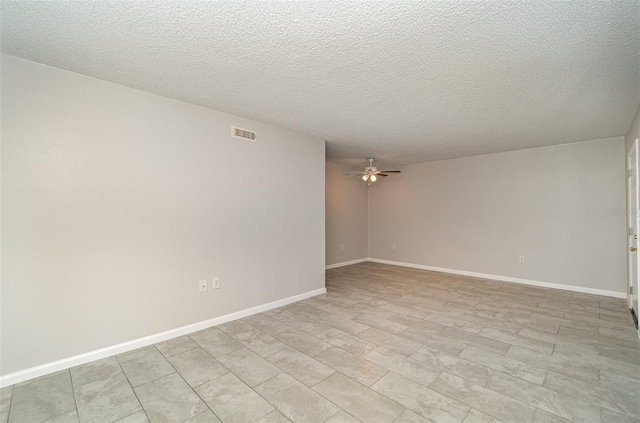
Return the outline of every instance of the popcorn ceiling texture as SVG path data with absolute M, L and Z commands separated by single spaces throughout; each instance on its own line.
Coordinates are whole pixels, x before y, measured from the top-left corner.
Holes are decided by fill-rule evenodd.
M 585 1 L 399 2 L 240 2 L 1 2 L 2 52 L 120 84 L 325 138 L 328 160 L 364 167 L 366 157 L 375 156 L 380 167 L 625 135 L 640 101 L 640 1 Z

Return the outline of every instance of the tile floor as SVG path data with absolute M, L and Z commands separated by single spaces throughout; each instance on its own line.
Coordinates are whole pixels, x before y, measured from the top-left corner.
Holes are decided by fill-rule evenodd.
M 39 378 L 0 390 L 0 422 L 21 423 L 117 422 L 121 423 L 298 422 L 403 422 L 640 422 L 640 342 L 623 300 L 370 263 L 365 263 L 327 271 L 327 294 L 176 339 Z

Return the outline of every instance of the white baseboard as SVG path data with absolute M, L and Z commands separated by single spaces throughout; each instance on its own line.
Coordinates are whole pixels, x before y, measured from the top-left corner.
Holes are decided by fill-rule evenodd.
M 423 265 L 379 259 L 369 258 L 368 261 L 372 262 L 413 268 L 440 272 L 461 275 L 483 278 L 528 285 L 578 292 L 618 298 L 626 298 L 626 293 L 622 292 L 599 289 L 569 285 L 519 278 L 497 275 L 481 273 L 452 269 Z
M 180 336 L 195 332 L 248 316 L 276 308 L 314 296 L 326 293 L 326 288 L 321 288 L 272 302 L 225 315 L 188 325 L 163 332 L 78 355 L 11 373 L 0 377 L 0 387 L 4 387 L 62 370 L 100 359 L 130 351 Z
M 337 263 L 325 266 L 326 271 L 327 270 L 336 268 L 350 265 L 365 262 L 371 260 L 367 258 L 361 258 L 363 259 L 359 259 L 343 262 Z

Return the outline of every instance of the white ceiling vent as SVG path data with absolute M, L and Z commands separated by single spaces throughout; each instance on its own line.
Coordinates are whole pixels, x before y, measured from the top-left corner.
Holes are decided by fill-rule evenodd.
M 241 139 L 253 142 L 257 142 L 257 132 L 250 130 L 232 126 L 231 130 L 231 134 L 233 138 Z

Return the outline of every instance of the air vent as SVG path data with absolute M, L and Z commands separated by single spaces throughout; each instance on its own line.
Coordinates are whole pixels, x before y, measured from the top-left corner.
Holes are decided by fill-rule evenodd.
M 231 130 L 231 134 L 233 138 L 241 139 L 253 142 L 257 142 L 257 132 L 233 126 L 232 126 Z

